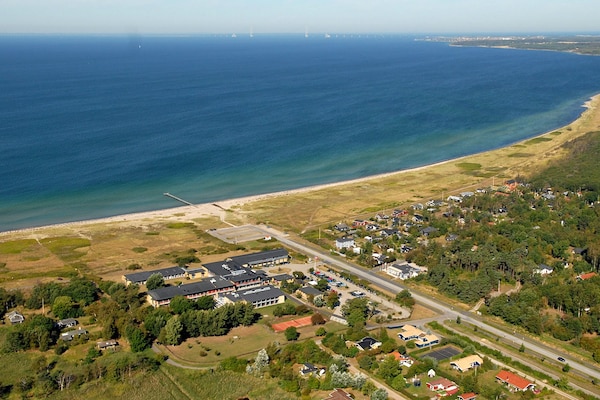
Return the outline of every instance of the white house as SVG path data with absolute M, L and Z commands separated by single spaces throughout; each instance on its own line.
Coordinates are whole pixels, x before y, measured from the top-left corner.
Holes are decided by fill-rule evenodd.
M 401 264 L 397 263 L 390 266 L 387 266 L 386 271 L 387 274 L 396 278 L 403 280 L 411 278 L 418 276 L 421 271 L 420 269 L 411 265 L 407 263 L 403 263 Z
M 335 245 L 337 249 L 343 249 L 355 247 L 355 242 L 353 238 L 339 238 L 335 240 Z

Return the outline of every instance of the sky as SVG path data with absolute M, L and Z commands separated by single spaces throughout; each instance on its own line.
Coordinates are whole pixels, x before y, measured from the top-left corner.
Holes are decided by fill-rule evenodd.
M 0 0 L 0 33 L 133 34 L 211 34 L 278 33 L 345 33 L 463 34 L 486 33 L 540 33 L 553 32 L 576 33 L 600 33 L 600 0 Z

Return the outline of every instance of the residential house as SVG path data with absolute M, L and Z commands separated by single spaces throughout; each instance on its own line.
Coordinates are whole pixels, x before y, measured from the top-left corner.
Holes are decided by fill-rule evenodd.
M 590 279 L 598 275 L 597 274 L 596 272 L 588 272 L 590 273 L 581 274 L 577 276 L 577 280 L 583 281 L 584 280 Z
M 349 393 L 342 389 L 337 388 L 332 392 L 331 392 L 325 400 L 352 400 L 354 399 Z
M 364 338 L 360 340 L 361 341 L 355 343 L 356 346 L 359 350 L 364 351 L 373 349 L 377 349 L 378 347 L 382 345 L 382 343 L 371 337 L 364 337 Z
M 25 318 L 20 312 L 16 311 L 12 311 L 6 315 L 10 323 L 13 324 L 19 324 L 24 322 Z
M 505 385 L 506 385 L 511 392 L 534 390 L 535 388 L 535 384 L 526 379 L 506 370 L 501 370 L 496 376 L 496 380 Z
M 88 333 L 87 330 L 83 329 L 84 328 L 80 328 L 78 329 L 62 333 L 60 337 L 61 340 L 66 341 L 72 341 L 74 338 L 89 334 Z
M 470 393 L 465 393 L 458 396 L 457 397 L 458 400 L 476 400 L 477 396 L 478 395 L 472 392 L 468 392 Z
M 415 339 L 415 341 L 414 342 L 417 348 L 423 348 L 433 346 L 440 343 L 440 339 L 436 335 L 430 334 L 428 335 L 420 336 L 419 338 Z
M 310 376 L 321 377 L 325 375 L 326 373 L 326 368 L 324 367 L 317 367 L 310 363 L 304 363 L 302 367 L 299 372 L 300 372 L 300 375 L 305 376 Z
M 381 213 L 377 213 L 375 216 L 375 219 L 379 222 L 388 220 L 390 218 L 389 215 Z
M 400 325 L 401 332 L 397 334 L 399 338 L 405 341 L 408 341 L 416 339 L 423 335 L 426 335 L 426 333 L 420 329 L 412 325 L 402 325 L 401 327 Z
M 405 355 L 401 354 L 397 351 L 393 352 L 389 354 L 393 356 L 399 362 L 400 366 L 406 367 L 409 368 L 413 365 L 415 361 L 412 357 Z
M 537 267 L 539 268 L 534 269 L 533 272 L 534 274 L 538 274 L 544 276 L 548 275 L 552 273 L 553 273 L 553 268 L 550 267 L 544 264 L 541 264 Z
M 112 339 L 111 340 L 103 341 L 98 341 L 97 344 L 97 348 L 100 350 L 115 349 L 119 344 L 116 340 Z
M 481 366 L 483 362 L 482 358 L 478 355 L 472 355 L 465 357 L 455 361 L 449 362 L 452 367 L 460 372 L 464 372 L 476 367 Z
M 438 232 L 438 229 L 434 227 L 425 227 L 419 231 L 421 236 L 428 236 Z
M 408 212 L 405 210 L 394 209 L 392 213 L 392 217 L 396 217 L 395 218 L 408 215 Z
M 385 238 L 399 234 L 397 229 L 392 229 L 386 228 L 381 230 L 380 235 Z
M 334 226 L 334 229 L 340 232 L 347 232 L 350 228 L 347 224 L 340 222 Z
M 455 241 L 457 240 L 459 236 L 457 234 L 451 233 L 446 236 L 445 240 L 449 242 Z
M 386 267 L 386 273 L 391 276 L 403 280 L 409 279 L 418 276 L 421 271 L 419 268 L 412 266 L 405 262 L 403 263 L 397 263 Z
M 78 321 L 76 319 L 72 318 L 66 318 L 68 319 L 63 319 L 58 321 L 56 324 L 59 329 L 63 329 L 69 327 L 74 327 L 78 325 Z
M 454 382 L 446 378 L 441 377 L 426 383 L 429 390 L 437 392 L 441 396 L 449 396 L 457 393 L 459 389 L 458 385 Z
M 507 180 L 504 184 L 508 191 L 512 191 L 516 190 L 518 186 L 518 182 L 516 180 L 512 179 L 511 180 Z
M 363 227 L 367 225 L 368 225 L 369 222 L 364 220 L 359 219 L 355 219 L 357 220 L 354 220 L 352 225 L 353 225 L 354 228 Z
M 335 245 L 338 250 L 350 248 L 355 247 L 355 242 L 353 238 L 345 237 L 347 238 L 340 238 L 336 239 L 335 244 Z

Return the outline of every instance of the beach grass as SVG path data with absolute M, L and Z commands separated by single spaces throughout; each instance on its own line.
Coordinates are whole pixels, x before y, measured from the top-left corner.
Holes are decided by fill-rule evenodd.
M 7 241 L 0 244 L 0 254 L 19 254 L 28 249 L 36 245 L 37 242 L 33 239 L 22 239 L 18 240 Z

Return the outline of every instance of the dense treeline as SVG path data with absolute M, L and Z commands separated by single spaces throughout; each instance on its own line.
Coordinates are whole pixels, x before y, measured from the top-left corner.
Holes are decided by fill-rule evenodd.
M 190 337 L 224 335 L 237 326 L 254 324 L 260 316 L 251 304 L 243 303 L 229 304 L 215 309 L 215 300 L 211 297 L 200 298 L 196 302 L 183 297 L 174 298 L 170 307 L 153 308 L 144 301 L 144 293 L 140 293 L 138 286 L 112 282 L 101 282 L 97 284 L 87 278 L 75 278 L 63 283 L 52 282 L 35 285 L 28 297 L 20 291 L 7 291 L 0 288 L 0 302 L 5 310 L 21 306 L 33 311 L 26 314 L 24 322 L 5 328 L 1 349 L 5 353 L 36 349 L 45 352 L 53 349 L 56 355 L 53 361 L 40 362 L 39 372 L 23 378 L 20 382 L 2 382 L 2 391 L 9 393 L 16 390 L 29 395 L 47 395 L 56 390 L 62 390 L 98 379 L 118 380 L 135 372 L 155 369 L 161 361 L 157 357 L 147 356 L 145 352 L 155 340 L 167 344 L 178 344 Z M 58 357 L 71 347 L 84 345 L 92 339 L 118 339 L 120 343 L 127 341 L 131 352 L 111 351 L 104 354 L 92 344 L 82 365 L 71 365 L 67 358 Z M 61 334 L 61 329 L 56 321 L 70 317 L 82 318 L 84 323 L 79 323 L 87 332 L 65 341 Z
M 487 312 L 537 334 L 548 333 L 561 340 L 573 340 L 594 353 L 594 358 L 600 360 L 600 343 L 585 337 L 585 333 L 600 334 L 600 278 L 578 279 L 579 274 L 597 272 L 600 266 L 600 205 L 598 201 L 600 193 L 600 171 L 595 164 L 600 147 L 600 132 L 593 132 L 564 146 L 570 150 L 570 156 L 527 180 L 519 178 L 522 183 L 514 192 L 479 194 L 451 207 L 444 215 L 425 212 L 426 222 L 438 228 L 437 237 L 430 237 L 427 246 L 421 246 L 407 255 L 409 260 L 429 267 L 428 274 L 419 278 L 437 287 L 442 292 L 469 304 L 486 297 Z M 494 291 L 501 282 L 516 284 L 516 289 L 509 294 L 493 297 Z M 544 265 L 554 270 L 548 277 L 539 273 Z M 448 232 L 456 235 L 451 242 L 443 240 Z

